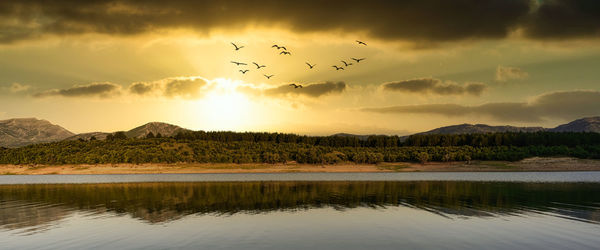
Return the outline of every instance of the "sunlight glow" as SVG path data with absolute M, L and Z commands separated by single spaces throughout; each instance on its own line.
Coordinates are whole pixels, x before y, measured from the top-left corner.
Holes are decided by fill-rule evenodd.
M 210 91 L 203 99 L 198 101 L 196 107 L 199 107 L 203 114 L 200 122 L 204 124 L 205 127 L 216 130 L 242 130 L 248 126 L 248 124 L 256 120 L 254 105 L 245 94 L 236 91 L 236 87 L 239 83 L 226 79 L 216 79 L 212 81 L 212 87 Z

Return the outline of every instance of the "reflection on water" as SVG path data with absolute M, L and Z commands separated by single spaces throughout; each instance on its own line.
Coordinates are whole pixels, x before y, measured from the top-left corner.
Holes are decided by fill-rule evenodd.
M 282 213 L 293 214 L 319 213 L 325 211 L 347 214 L 355 210 L 366 216 L 376 215 L 383 218 L 397 216 L 400 211 L 409 211 L 430 214 L 421 220 L 452 221 L 459 224 L 470 219 L 493 218 L 518 218 L 527 221 L 540 216 L 549 220 L 569 221 L 578 225 L 589 225 L 597 229 L 600 222 L 600 183 L 533 183 L 428 181 L 406 182 L 366 182 L 241 182 L 88 184 L 0 185 L 0 229 L 9 235 L 13 243 L 26 235 L 34 235 L 69 227 L 70 218 L 92 218 L 98 222 L 111 217 L 129 217 L 148 225 L 163 226 L 180 221 L 192 221 L 199 216 L 207 216 L 211 218 L 226 218 L 240 214 L 268 221 Z

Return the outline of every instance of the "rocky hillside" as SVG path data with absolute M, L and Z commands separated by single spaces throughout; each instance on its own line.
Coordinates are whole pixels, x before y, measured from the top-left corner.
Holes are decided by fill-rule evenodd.
M 126 132 L 127 137 L 132 138 L 139 138 L 144 137 L 150 133 L 150 132 L 156 135 L 160 133 L 163 136 L 173 136 L 182 131 L 187 131 L 187 129 L 184 129 L 178 126 L 166 123 L 158 122 L 151 122 L 144 125 L 137 127 Z
M 560 125 L 555 128 L 548 130 L 554 132 L 593 132 L 600 133 L 600 117 L 587 117 L 589 118 L 584 118 L 576 120 L 566 124 Z
M 22 118 L 18 119 L 0 120 L 0 147 L 18 147 L 32 144 L 57 141 L 63 140 L 74 135 L 73 133 L 57 125 L 55 125 L 45 120 L 40 120 L 33 118 Z

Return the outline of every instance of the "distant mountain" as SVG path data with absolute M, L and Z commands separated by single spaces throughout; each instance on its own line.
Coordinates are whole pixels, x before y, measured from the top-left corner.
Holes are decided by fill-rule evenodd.
M 441 127 L 428 131 L 417 134 L 461 134 L 484 133 L 509 132 L 532 132 L 545 131 L 546 129 L 542 127 L 526 127 L 504 126 L 493 126 L 482 124 L 459 124 L 461 125 L 456 125 Z
M 0 147 L 18 147 L 32 144 L 58 141 L 63 140 L 74 135 L 73 133 L 57 125 L 55 125 L 45 120 L 40 120 L 33 118 L 20 118 L 18 119 L 0 120 Z
M 160 134 L 166 137 L 173 136 L 180 132 L 187 131 L 191 131 L 178 126 L 166 123 L 156 122 L 151 122 L 135 128 L 125 132 L 126 136 L 130 138 L 142 138 L 147 136 L 151 132 L 155 135 Z M 113 134 L 115 133 L 99 132 L 93 132 L 87 133 L 78 134 L 65 139 L 68 140 L 76 140 L 80 139 L 89 140 L 92 136 L 99 140 L 104 140 L 109 134 Z
M 178 126 L 166 123 L 158 122 L 151 122 L 144 125 L 135 128 L 124 133 L 130 138 L 141 138 L 147 136 L 151 131 L 155 135 L 159 134 L 159 133 L 163 136 L 170 137 L 168 136 L 173 136 L 180 132 L 189 131 L 189 130 L 182 128 Z
M 348 137 L 355 137 L 359 139 L 360 140 L 366 141 L 367 140 L 369 136 L 374 136 L 372 135 L 359 135 L 344 133 L 338 133 L 331 136 Z
M 552 129 L 547 130 L 553 132 L 593 132 L 600 133 L 600 117 L 587 117 L 589 118 L 584 118 L 576 120 L 566 124 L 560 125 Z

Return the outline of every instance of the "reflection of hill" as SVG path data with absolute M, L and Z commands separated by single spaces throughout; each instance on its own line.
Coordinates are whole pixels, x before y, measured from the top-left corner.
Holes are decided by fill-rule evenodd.
M 59 205 L 48 204 L 36 202 L 20 201 L 10 201 L 0 200 L 0 228 L 5 228 L 11 230 L 25 228 L 30 228 L 26 231 L 42 231 L 53 224 L 67 217 L 73 212 L 69 209 Z
M 189 214 L 200 213 L 230 214 L 239 212 L 248 213 L 258 213 L 276 210 L 291 210 L 330 207 L 341 209 L 360 207 L 408 206 L 442 215 L 459 215 L 468 217 L 491 216 L 502 214 L 517 214 L 525 212 L 551 212 L 582 220 L 600 222 L 600 195 L 600 184 L 568 183 L 553 184 L 543 183 L 500 183 L 423 181 L 425 182 L 246 182 L 224 183 L 154 183 L 13 185 L 0 186 L 0 222 L 4 227 L 17 228 L 41 224 L 60 219 L 71 210 L 103 213 L 109 211 L 119 214 L 128 214 L 135 218 L 154 223 L 177 219 Z M 33 206 L 31 204 L 46 204 Z

